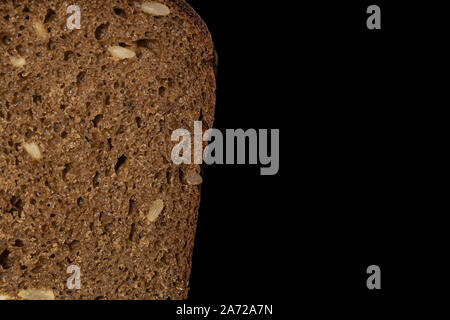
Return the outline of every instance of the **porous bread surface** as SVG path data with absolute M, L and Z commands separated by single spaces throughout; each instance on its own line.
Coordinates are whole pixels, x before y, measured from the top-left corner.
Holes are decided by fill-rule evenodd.
M 204 131 L 212 126 L 215 100 L 215 86 L 213 45 L 207 28 L 194 11 L 182 0 L 156 1 L 170 8 L 170 15 L 156 16 L 141 11 L 142 1 L 78 0 L 74 3 L 65 1 L 0 0 L 0 297 L 18 299 L 27 296 L 26 292 L 43 292 L 56 299 L 182 299 L 187 298 L 194 236 L 200 199 L 200 186 L 187 183 L 189 177 L 201 173 L 198 165 L 174 165 L 170 153 L 176 142 L 170 141 L 173 130 L 183 127 L 193 132 L 194 121 L 202 119 Z M 81 8 L 81 29 L 68 30 L 66 23 L 68 17 L 67 7 L 74 4 Z M 81 289 L 68 290 L 66 269 L 72 265 L 80 266 Z M 115 46 L 132 50 L 136 54 L 120 60 L 111 55 L 110 48 Z

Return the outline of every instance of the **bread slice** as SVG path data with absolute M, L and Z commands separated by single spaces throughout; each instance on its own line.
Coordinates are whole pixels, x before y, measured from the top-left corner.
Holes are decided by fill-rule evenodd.
M 193 132 L 194 121 L 201 120 L 205 131 L 213 125 L 215 98 L 214 53 L 210 34 L 204 23 L 188 4 L 180 0 L 136 1 L 114 0 L 76 0 L 81 12 L 80 29 L 69 30 L 66 22 L 74 12 L 67 13 L 68 1 L 5 0 L 0 3 L 0 299 L 182 299 L 187 298 L 194 236 L 200 199 L 200 185 L 187 183 L 200 180 L 191 178 L 201 173 L 198 165 L 175 165 L 171 159 L 171 151 L 177 142 L 170 141 L 174 129 L 184 128 Z M 78 266 L 80 271 L 80 289 L 73 288 L 75 274 L 71 274 Z

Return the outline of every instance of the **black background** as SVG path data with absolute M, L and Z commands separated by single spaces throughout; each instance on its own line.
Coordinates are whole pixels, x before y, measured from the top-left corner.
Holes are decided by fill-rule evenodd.
M 424 216 L 434 211 L 426 193 L 431 186 L 426 162 L 431 144 L 426 137 L 433 119 L 428 112 L 438 102 L 436 92 L 440 90 L 434 74 L 443 68 L 439 61 L 444 8 L 423 2 L 398 1 L 318 1 L 314 3 L 265 1 L 190 1 L 208 24 L 219 54 L 218 97 L 215 127 L 222 130 L 229 128 L 281 128 L 281 163 L 278 175 L 270 177 L 260 176 L 257 166 L 211 166 L 206 168 L 193 268 L 190 302 L 257 301 L 267 303 L 294 301 L 290 306 L 298 310 L 312 302 L 337 304 L 350 310 L 357 306 L 370 310 L 380 310 L 410 296 L 421 296 L 436 284 L 437 266 L 433 264 L 436 235 L 429 235 L 430 228 Z M 382 273 L 382 291 L 369 291 L 366 286 L 366 268 L 373 264 L 380 266 Z M 378 4 L 382 12 L 382 30 L 367 30 L 367 6 Z
M 188 0 L 207 23 L 219 54 L 219 65 L 215 129 L 280 129 L 280 172 L 274 176 L 260 176 L 260 166 L 205 166 L 202 199 L 194 253 L 189 305 L 273 303 L 276 315 L 293 310 L 298 315 L 317 303 L 316 313 L 331 311 L 364 309 L 361 316 L 395 305 L 406 295 L 424 295 L 423 287 L 435 283 L 433 279 L 439 275 L 430 240 L 438 241 L 428 234 L 430 227 L 423 217 L 431 212 L 431 203 L 425 196 L 424 188 L 431 188 L 432 184 L 423 182 L 432 169 L 422 160 L 429 141 L 425 138 L 431 121 L 426 111 L 437 102 L 426 86 L 435 80 L 434 72 L 439 72 L 437 43 L 441 43 L 438 15 L 443 9 L 424 2 L 388 1 L 317 1 L 313 4 L 297 1 L 244 1 Z M 90 306 L 105 304 L 108 310 L 118 314 L 136 312 L 169 317 L 178 305 L 154 302 L 117 304 L 99 302 Z M 381 266 L 382 290 L 370 292 L 366 286 L 366 268 L 373 264 Z M 372 4 L 380 5 L 382 12 L 382 30 L 368 30 L 366 8 Z M 426 271 L 431 266 L 435 268 L 433 274 Z
M 269 303 L 280 293 L 275 288 L 284 281 L 279 273 L 292 259 L 281 252 L 287 244 L 282 240 L 283 224 L 298 214 L 298 208 L 289 209 L 286 202 L 288 197 L 285 193 L 288 189 L 284 183 L 282 166 L 277 176 L 260 176 L 260 166 L 234 165 L 221 165 L 205 167 L 200 214 L 195 247 L 190 297 L 191 301 L 227 302 L 248 301 Z M 278 19 L 259 2 L 191 1 L 193 6 L 206 22 L 212 33 L 219 57 L 218 85 L 215 127 L 223 132 L 227 129 L 281 129 L 289 110 L 296 109 L 286 94 L 295 81 L 285 76 L 283 56 L 291 53 L 285 51 L 285 37 Z

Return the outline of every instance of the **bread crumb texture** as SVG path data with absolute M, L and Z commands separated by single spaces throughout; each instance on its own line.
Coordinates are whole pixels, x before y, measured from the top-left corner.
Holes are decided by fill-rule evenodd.
M 133 1 L 78 0 L 76 4 L 81 9 L 81 29 L 67 29 L 67 8 L 71 3 L 56 0 L 44 1 L 0 1 L 0 299 L 146 299 L 183 299 L 187 297 L 193 244 L 200 198 L 201 168 L 197 165 L 174 165 L 171 159 L 171 150 L 178 142 L 171 142 L 171 133 L 180 127 L 193 132 L 194 121 L 202 120 L 204 131 L 212 127 L 215 101 L 214 55 L 211 37 L 204 23 L 183 0 Z M 81 273 L 81 289 L 67 289 L 68 266 L 79 266 Z

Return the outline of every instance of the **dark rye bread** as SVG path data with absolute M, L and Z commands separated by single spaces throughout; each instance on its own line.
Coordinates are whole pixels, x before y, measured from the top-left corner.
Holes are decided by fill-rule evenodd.
M 170 14 L 158 17 L 142 11 L 142 1 L 109 0 L 45 1 L 0 0 L 0 299 L 182 299 L 187 298 L 194 237 L 200 198 L 200 167 L 196 165 L 174 165 L 170 153 L 176 142 L 170 141 L 173 130 L 183 127 L 193 132 L 194 121 L 202 119 L 204 131 L 212 126 L 215 100 L 214 54 L 210 35 L 203 21 L 183 0 L 158 0 L 170 9 Z M 66 27 L 67 7 L 76 3 L 81 9 L 81 29 L 70 30 Z M 66 269 L 72 265 L 79 266 L 81 271 L 81 289 L 68 289 L 66 282 L 70 275 Z M 110 47 L 124 47 L 136 53 L 123 60 L 113 59 Z

